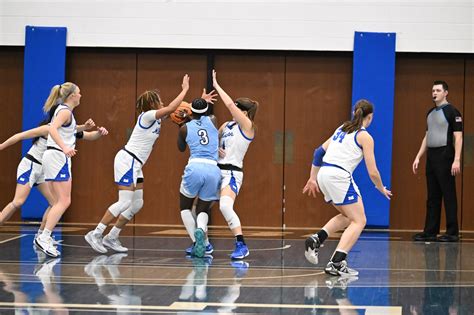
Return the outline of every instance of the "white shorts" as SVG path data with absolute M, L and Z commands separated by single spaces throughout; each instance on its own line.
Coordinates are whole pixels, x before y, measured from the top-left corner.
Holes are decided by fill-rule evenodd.
M 324 166 L 320 168 L 317 176 L 317 180 L 319 187 L 325 198 L 326 202 L 336 205 L 345 205 L 355 203 L 357 202 L 360 195 L 359 190 L 350 173 L 344 170 L 334 166 Z
M 229 170 L 225 170 L 221 169 L 221 190 L 225 188 L 225 187 L 229 185 L 233 192 L 237 195 L 240 190 L 243 180 L 243 172 L 241 171 Z
M 45 179 L 43 171 L 43 166 L 40 164 L 32 161 L 26 157 L 23 157 L 18 166 L 17 171 L 17 183 L 22 185 L 29 184 L 30 187 L 44 183 Z
M 67 181 L 72 178 L 71 167 L 72 161 L 70 157 L 68 157 L 61 151 L 56 150 L 52 149 L 45 150 L 43 157 L 43 169 L 46 182 L 47 181 Z
M 122 149 L 116 155 L 114 161 L 114 179 L 116 184 L 123 186 L 129 186 L 133 184 L 135 187 L 139 178 L 143 179 L 142 164 L 135 158 L 127 152 Z

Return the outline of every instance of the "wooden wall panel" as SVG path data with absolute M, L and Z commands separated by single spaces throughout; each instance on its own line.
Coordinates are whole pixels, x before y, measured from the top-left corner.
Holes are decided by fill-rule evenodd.
M 117 200 L 118 194 L 114 179 L 113 167 L 115 154 L 124 146 L 128 138 L 128 130 L 133 128 L 135 119 L 136 79 L 136 54 L 130 52 L 103 50 L 67 50 L 67 68 L 66 79 L 75 83 L 80 87 L 82 96 L 80 106 L 75 109 L 74 114 L 79 124 L 92 117 L 98 126 L 105 126 L 109 131 L 109 135 L 94 142 L 78 140 L 77 147 L 78 153 L 73 159 L 73 180 L 72 205 L 67 211 L 64 218 L 65 222 L 77 222 L 98 223 L 108 206 Z
M 148 224 L 175 224 L 182 225 L 179 209 L 179 187 L 182 175 L 189 156 L 189 151 L 182 153 L 178 151 L 177 144 L 178 127 L 168 119 L 163 122 L 160 134 L 153 151 L 143 169 L 145 180 L 144 198 L 145 204 L 139 215 L 136 216 L 135 223 Z M 189 103 L 195 98 L 201 96 L 202 90 L 206 85 L 207 65 L 206 56 L 197 54 L 180 54 L 140 53 L 138 57 L 137 88 L 137 94 L 141 94 L 146 89 L 159 89 L 164 104 L 168 105 L 181 91 L 182 78 L 187 73 L 190 77 L 190 90 L 185 98 Z
M 1 112 L 0 135 L 0 142 L 4 141 L 12 135 L 22 130 L 22 111 L 23 105 L 22 101 L 23 89 L 23 60 L 24 58 L 23 49 L 19 48 L 14 48 L 0 47 L 0 104 Z M 3 151 L 0 152 L 0 165 L 2 165 L 2 171 L 0 175 L 0 210 L 13 199 L 16 185 L 16 172 L 18 164 L 21 159 L 21 142 Z M 10 221 L 18 221 L 22 217 L 19 210 L 10 219 Z
M 432 84 L 434 80 L 445 80 L 449 85 L 449 91 L 448 100 L 462 112 L 463 106 L 464 82 L 464 60 L 462 56 L 399 55 L 396 62 L 395 111 L 394 118 L 393 156 L 392 177 L 392 191 L 394 195 L 392 199 L 390 213 L 390 229 L 412 229 L 423 230 L 426 211 L 426 187 L 425 168 L 426 154 L 422 158 L 417 175 L 412 174 L 412 164 L 421 144 L 426 128 L 426 113 L 433 105 L 431 98 Z M 459 206 L 461 205 L 461 179 L 460 175 L 457 179 L 457 189 Z M 445 229 L 445 217 L 443 209 L 441 229 Z M 459 217 L 461 212 L 459 207 Z
M 474 192 L 474 89 L 474 60 L 472 57 L 466 60 L 465 83 L 464 123 L 463 166 L 463 172 L 462 177 L 463 181 L 462 202 L 462 221 L 461 228 L 464 230 L 474 231 L 474 201 L 471 194 Z
M 352 70 L 352 56 L 348 54 L 336 54 L 332 55 L 322 55 L 307 57 L 288 57 L 286 70 L 285 129 L 287 135 L 285 173 L 285 202 L 286 206 L 285 223 L 287 227 L 321 227 L 333 216 L 337 214 L 337 210 L 325 203 L 323 195 L 319 195 L 316 199 L 302 194 L 302 190 L 309 176 L 314 149 L 324 142 L 342 122 L 350 118 Z
M 246 156 L 244 185 L 235 207 L 244 226 L 280 226 L 285 222 L 287 227 L 321 226 L 337 212 L 320 197 L 313 199 L 302 195 L 301 191 L 308 177 L 313 149 L 327 138 L 338 124 L 348 118 L 351 98 L 352 55 L 339 53 L 290 56 L 286 57 L 268 54 L 240 55 L 225 53 L 216 56 L 216 68 L 222 85 L 232 97 L 247 96 L 257 99 L 261 105 L 257 117 L 258 133 Z M 206 85 L 206 54 L 188 53 L 100 49 L 68 49 L 67 62 L 67 79 L 80 85 L 83 96 L 81 105 L 74 112 L 79 123 L 92 116 L 98 125 L 105 125 L 111 131 L 109 136 L 94 143 L 78 142 L 78 154 L 73 160 L 73 203 L 63 219 L 67 222 L 97 223 L 108 206 L 116 200 L 117 192 L 113 177 L 113 160 L 117 151 L 124 146 L 135 123 L 135 102 L 137 94 L 151 88 L 158 88 L 166 104 L 179 93 L 182 74 L 191 74 L 191 90 L 186 98 L 189 102 L 200 95 L 202 87 Z M 432 106 L 430 93 L 432 80 L 444 78 L 450 85 L 449 100 L 463 113 L 465 126 L 464 136 L 463 175 L 457 178 L 460 215 L 463 230 L 474 230 L 474 212 L 469 194 L 473 189 L 474 93 L 470 87 L 474 85 L 474 58 L 457 55 L 397 54 L 394 128 L 392 188 L 394 195 L 391 205 L 390 227 L 394 229 L 423 229 L 426 208 L 425 156 L 422 161 L 418 175 L 412 175 L 411 166 L 425 131 L 427 110 Z M 145 168 L 145 206 L 134 223 L 153 224 L 181 224 L 178 208 L 179 184 L 189 153 L 181 154 L 176 147 L 177 126 L 166 120 L 154 150 Z M 0 104 L 3 108 L 0 129 L 0 137 L 2 141 L 21 128 L 23 64 L 23 49 L 3 47 L 0 51 Z M 2 187 L 1 199 L 4 205 L 11 200 L 14 192 L 16 168 L 21 156 L 20 144 L 0 153 L 0 163 L 5 166 L 0 179 Z M 218 101 L 215 111 L 220 123 L 231 118 L 226 108 Z M 214 206 L 212 224 L 225 225 L 219 210 Z M 283 222 L 282 209 L 283 196 L 285 201 L 286 212 Z M 283 135 L 286 135 L 286 148 L 282 146 Z M 20 219 L 19 212 L 13 219 Z
M 280 56 L 238 55 L 216 55 L 215 65 L 220 84 L 233 99 L 240 97 L 249 97 L 258 101 L 260 106 L 256 115 L 257 133 L 247 152 L 244 162 L 244 176 L 242 188 L 235 204 L 235 208 L 244 228 L 250 226 L 259 226 L 278 227 L 282 226 L 282 197 L 283 178 L 282 149 L 279 143 L 279 135 L 283 133 L 284 105 L 284 84 L 285 58 Z M 214 108 L 220 125 L 233 118 L 220 100 Z M 214 207 L 212 214 L 212 224 L 227 225 L 218 208 Z

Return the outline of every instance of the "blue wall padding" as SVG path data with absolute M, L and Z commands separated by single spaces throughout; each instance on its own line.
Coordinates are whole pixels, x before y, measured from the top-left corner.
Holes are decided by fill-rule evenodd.
M 355 32 L 353 63 L 353 77 L 352 104 L 361 99 L 367 99 L 374 104 L 374 121 L 368 129 L 375 142 L 375 154 L 378 168 L 385 186 L 391 187 L 392 148 L 394 105 L 394 98 L 396 33 L 377 33 Z M 354 173 L 354 178 L 360 189 L 363 197 L 367 219 L 367 226 L 389 227 L 390 202 L 381 194 L 375 188 L 367 173 L 365 163 L 361 164 Z
M 46 117 L 43 113 L 42 108 L 49 94 L 51 89 L 54 85 L 63 83 L 65 79 L 66 42 L 67 28 L 63 27 L 48 27 L 26 26 L 24 65 L 23 98 L 23 105 L 22 126 L 23 130 L 34 128 Z M 34 188 L 26 202 L 22 207 L 22 219 L 40 219 L 47 205 L 46 201 L 40 193 Z M 23 141 L 22 148 L 23 155 L 28 151 L 31 145 L 31 140 L 27 141 Z

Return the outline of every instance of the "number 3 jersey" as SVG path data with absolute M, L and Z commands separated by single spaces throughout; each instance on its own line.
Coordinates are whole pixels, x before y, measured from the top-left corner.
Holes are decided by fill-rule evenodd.
M 212 122 L 209 116 L 201 116 L 200 119 L 194 119 L 187 123 L 186 124 L 187 128 L 187 132 L 186 141 L 189 147 L 190 151 L 190 160 L 194 158 L 198 158 L 212 160 L 217 162 L 218 158 L 218 131 Z
M 362 128 L 354 132 L 348 134 L 342 131 L 342 126 L 340 126 L 334 133 L 330 143 L 323 158 L 323 162 L 329 164 L 337 166 L 351 173 L 352 174 L 355 169 L 363 158 L 363 153 L 362 148 L 357 141 L 356 137 L 359 132 L 366 132 L 365 128 Z

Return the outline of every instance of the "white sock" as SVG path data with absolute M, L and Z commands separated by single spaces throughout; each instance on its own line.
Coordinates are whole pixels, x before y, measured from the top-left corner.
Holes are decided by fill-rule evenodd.
M 95 229 L 93 233 L 95 234 L 102 235 L 105 230 L 107 227 L 108 226 L 102 223 L 99 223 Z
M 207 228 L 209 217 L 207 213 L 206 212 L 203 212 L 199 213 L 196 220 L 197 222 L 197 228 L 201 228 L 204 232 L 207 232 Z
M 181 217 L 184 225 L 189 235 L 193 242 L 195 242 L 194 231 L 195 233 L 196 227 L 196 223 L 194 218 L 191 212 L 191 210 L 187 209 L 181 211 Z
M 110 231 L 108 235 L 109 235 L 110 238 L 114 239 L 118 238 L 120 233 L 122 229 L 118 228 L 115 225 Z

